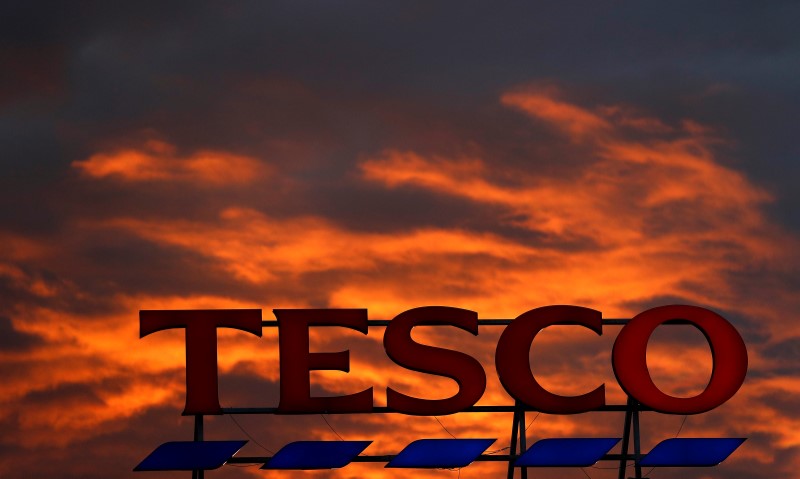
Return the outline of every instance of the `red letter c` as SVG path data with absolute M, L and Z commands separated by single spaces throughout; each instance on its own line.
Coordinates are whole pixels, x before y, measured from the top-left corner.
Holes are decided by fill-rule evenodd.
M 573 414 L 596 410 L 605 404 L 605 389 L 603 384 L 587 394 L 572 397 L 557 395 L 546 390 L 536 381 L 529 367 L 529 355 L 532 342 L 539 331 L 550 325 L 582 325 L 602 335 L 602 317 L 599 311 L 576 306 L 557 305 L 537 308 L 524 313 L 514 320 L 503 332 L 498 342 L 495 361 L 499 378 L 506 391 L 514 398 L 542 412 L 553 414 Z

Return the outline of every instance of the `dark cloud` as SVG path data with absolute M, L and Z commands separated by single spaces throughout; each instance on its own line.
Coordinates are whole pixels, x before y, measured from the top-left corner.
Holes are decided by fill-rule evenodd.
M 782 359 L 789 363 L 795 362 L 796 363 L 800 362 L 800 339 L 795 338 L 784 340 L 770 346 L 764 350 L 765 357 L 776 359 Z
M 760 396 L 759 399 L 764 405 L 770 407 L 783 417 L 790 418 L 796 418 L 800 413 L 800 401 L 795 394 L 787 394 L 784 392 L 771 392 Z M 786 375 L 798 375 L 796 370 L 792 372 L 785 372 Z
M 787 442 L 783 425 L 750 424 L 749 411 L 770 410 L 774 423 L 796 418 L 791 382 L 796 378 L 800 347 L 792 323 L 798 286 L 797 263 L 786 259 L 800 227 L 796 128 L 800 47 L 797 2 L 544 3 L 414 2 L 238 2 L 5 2 L 0 9 L 0 206 L 0 348 L 3 376 L 20 384 L 30 377 L 25 392 L 5 400 L 0 422 L 0 476 L 123 477 L 158 443 L 191 438 L 191 420 L 179 417 L 179 406 L 108 407 L 142 383 L 164 393 L 182 388 L 182 370 L 140 373 L 124 360 L 134 349 L 136 308 L 119 298 L 230 298 L 271 308 L 301 303 L 321 307 L 367 298 L 385 313 L 424 297 L 478 302 L 495 294 L 534 308 L 539 298 L 566 298 L 576 282 L 524 275 L 537 270 L 578 272 L 608 251 L 604 230 L 555 239 L 525 223 L 533 213 L 411 182 L 390 186 L 365 178 L 359 165 L 388 151 L 413 152 L 432 160 L 480 159 L 486 167 L 479 177 L 510 197 L 553 177 L 566 179 L 552 190 L 566 197 L 598 157 L 597 143 L 575 140 L 550 122 L 501 104 L 502 93 L 527 87 L 560 90 L 552 95 L 590 115 L 610 106 L 657 119 L 665 130 L 656 135 L 620 125 L 615 133 L 629 141 L 681 140 L 684 119 L 708 126 L 713 163 L 743 173 L 745 187 L 762 188 L 775 199 L 751 207 L 770 229 L 748 233 L 748 242 L 715 230 L 741 221 L 742 208 L 704 210 L 700 201 L 675 201 L 649 210 L 639 231 L 648 240 L 695 232 L 715 232 L 660 257 L 661 265 L 701 263 L 696 251 L 715 252 L 717 282 L 703 276 L 684 278 L 674 287 L 686 293 L 618 293 L 617 297 L 638 299 L 600 306 L 636 311 L 702 297 L 741 331 L 754 359 L 746 387 L 784 379 L 786 389 L 770 389 L 725 414 L 689 418 L 688 431 L 752 431 L 746 447 L 753 452 L 707 474 L 711 477 L 791 476 L 799 452 Z M 158 181 L 88 173 L 75 165 L 98 154 L 141 153 L 154 139 L 175 150 L 173 159 L 184 162 L 212 149 L 268 163 L 270 172 L 252 181 L 210 186 L 202 181 Z M 533 350 L 542 374 L 557 377 L 577 370 L 609 375 L 610 363 L 586 365 L 609 351 L 610 332 L 568 344 L 581 354 L 569 354 L 563 341 L 540 341 Z M 494 256 L 503 244 L 416 254 L 392 242 L 418 230 L 461 230 L 461 242 L 488 235 L 537 251 Z M 262 378 L 265 366 L 255 358 L 221 377 L 222 399 L 241 405 L 275 403 L 278 384 Z M 320 417 L 238 418 L 247 431 L 271 449 L 284 440 L 332 435 Z M 305 231 L 290 220 L 321 217 L 331 242 L 328 257 L 360 260 L 348 251 L 366 238 L 387 249 L 363 254 L 367 265 L 357 268 L 341 261 L 320 268 L 315 252 L 330 245 L 314 244 L 302 252 L 277 229 L 292 227 L 298 241 Z M 25 408 L 57 411 L 62 424 L 72 419 L 68 405 L 86 405 L 111 416 L 92 431 L 80 428 L 50 431 Z M 321 342 L 328 347 L 353 348 L 353 358 L 364 366 L 386 360 L 377 340 L 349 337 Z M 332 419 L 342 435 L 381 435 L 386 425 L 367 417 Z M 260 241 L 270 248 L 257 265 L 276 268 L 246 281 L 231 268 L 262 251 Z M 245 245 L 218 252 L 206 248 L 225 227 L 238 227 Z M 696 336 L 664 327 L 658 344 L 705 346 Z M 58 341 L 27 332 L 17 321 L 29 321 L 32 327 L 57 317 Z M 243 432 L 230 418 L 213 418 L 212 434 L 239 438 Z M 194 242 L 184 244 L 148 233 L 171 225 Z M 650 185 L 628 189 L 618 207 L 639 205 Z M 226 224 L 220 214 L 234 206 L 258 213 Z M 428 336 L 458 348 L 466 344 L 443 332 Z M 595 268 L 605 282 L 631 279 L 607 277 L 625 270 Z M 427 428 L 424 418 L 407 422 L 409 435 Z M 246 472 L 227 467 L 214 477 L 244 477 Z M 773 237 L 765 252 L 753 246 L 755 239 Z M 474 353 L 490 366 L 492 347 Z M 682 471 L 657 470 L 658 477 L 684 477 Z M 99 371 L 90 379 L 69 375 L 82 370 Z M 675 423 L 664 420 L 654 430 L 671 432 Z M 111 339 L 131 349 L 108 351 Z M 136 221 L 136 229 L 119 227 L 119 220 Z M 762 465 L 764 450 L 772 453 L 773 464 Z M 247 453 L 264 454 L 251 443 Z
M 80 383 L 82 384 L 67 384 L 51 389 L 33 391 L 29 393 L 23 398 L 23 402 L 30 407 L 44 407 L 57 405 L 68 408 L 70 404 L 102 404 L 102 400 L 95 392 L 97 385 Z
M 474 141 L 490 162 L 545 170 L 585 164 L 586 154 L 577 147 L 558 147 L 552 136 L 528 127 L 525 121 L 494 106 L 500 91 L 524 82 L 548 80 L 567 85 L 577 100 L 631 103 L 675 122 L 687 117 L 725 128 L 740 145 L 732 161 L 781 192 L 773 210 L 780 219 L 791 224 L 795 190 L 789 182 L 796 154 L 791 129 L 794 107 L 787 99 L 797 92 L 789 70 L 798 45 L 793 26 L 785 21 L 797 7 L 789 3 L 726 6 L 683 4 L 665 6 L 637 4 L 610 8 L 593 5 L 548 6 L 517 3 L 501 7 L 462 3 L 454 5 L 353 3 L 337 6 L 242 1 L 220 6 L 171 2 L 166 5 L 148 2 L 112 8 L 100 2 L 86 2 L 77 7 L 34 8 L 23 3 L 12 4 L 4 18 L 4 41 L 15 47 L 43 53 L 14 55 L 44 65 L 14 69 L 13 82 L 41 89 L 25 77 L 31 69 L 60 84 L 61 100 L 36 107 L 22 103 L 2 109 L 9 135 L 6 199 L 30 197 L 21 207 L 0 210 L 4 225 L 19 231 L 53 230 L 69 216 L 102 211 L 104 205 L 156 215 L 164 209 L 184 215 L 193 210 L 211 211 L 232 198 L 191 191 L 165 202 L 117 188 L 101 191 L 82 182 L 59 183 L 58 179 L 70 175 L 69 163 L 150 130 L 185 149 L 217 147 L 250 154 L 283 165 L 282 174 L 301 182 L 329 177 L 330 181 L 288 198 L 269 195 L 275 184 L 246 196 L 266 210 L 280 206 L 341 219 L 390 227 L 376 210 L 402 224 L 453 221 L 458 204 L 429 207 L 418 194 L 410 204 L 409 194 L 385 195 L 340 179 L 352 174 L 357 157 L 391 147 L 448 154 Z M 281 153 L 268 145 L 275 140 L 304 146 L 309 159 L 296 168 L 298 154 Z M 371 204 L 386 206 L 362 211 Z
M 10 318 L 4 316 L 0 316 L 0 351 L 24 351 L 43 344 L 43 340 L 39 336 L 20 331 L 15 328 L 13 323 Z

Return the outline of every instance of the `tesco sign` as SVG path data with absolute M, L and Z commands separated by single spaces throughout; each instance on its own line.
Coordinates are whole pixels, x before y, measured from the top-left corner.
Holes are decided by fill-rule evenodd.
M 619 384 L 626 393 L 645 407 L 666 414 L 698 414 L 714 409 L 732 397 L 743 384 L 748 366 L 747 351 L 742 337 L 725 318 L 705 308 L 686 305 L 670 305 L 650 309 L 637 315 L 624 325 L 614 343 L 612 354 L 613 371 Z M 430 399 L 414 397 L 386 387 L 387 410 L 410 415 L 442 415 L 458 413 L 476 404 L 486 389 L 486 374 L 481 364 L 468 353 L 419 343 L 413 340 L 411 333 L 414 327 L 430 325 L 455 327 L 478 336 L 478 313 L 465 309 L 442 306 L 427 306 L 407 310 L 388 322 L 382 339 L 388 358 L 403 368 L 452 379 L 458 383 L 458 393 L 446 398 Z M 354 394 L 331 397 L 311 396 L 310 372 L 316 370 L 350 371 L 349 351 L 321 352 L 308 350 L 310 327 L 343 327 L 367 334 L 369 325 L 367 309 L 275 309 L 274 313 L 278 321 L 280 364 L 280 390 L 279 413 L 292 414 L 372 412 L 373 406 L 373 387 Z M 578 396 L 555 395 L 540 385 L 529 362 L 529 352 L 538 333 L 549 326 L 568 325 L 590 329 L 600 336 L 604 333 L 601 311 L 570 305 L 555 305 L 532 309 L 520 315 L 506 326 L 496 345 L 495 366 L 502 385 L 511 397 L 535 410 L 551 414 L 575 414 L 596 410 L 606 405 L 605 384 Z M 140 310 L 140 337 L 173 328 L 185 328 L 186 370 L 186 400 L 183 415 L 217 415 L 223 413 L 218 397 L 217 328 L 232 328 L 262 336 L 261 309 L 233 309 L 226 310 Z M 676 320 L 692 325 L 703 333 L 711 349 L 713 360 L 711 379 L 705 389 L 695 397 L 675 397 L 661 391 L 651 379 L 646 362 L 647 344 L 652 333 L 659 325 Z

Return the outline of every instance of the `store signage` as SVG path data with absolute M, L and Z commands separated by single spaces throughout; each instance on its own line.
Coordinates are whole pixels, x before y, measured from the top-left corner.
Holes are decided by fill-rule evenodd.
M 732 397 L 744 382 L 748 361 L 746 347 L 739 333 L 725 318 L 705 308 L 685 305 L 668 305 L 647 310 L 632 318 L 619 332 L 612 349 L 612 365 L 618 383 L 629 396 L 645 407 L 666 414 L 699 414 L 714 409 Z M 410 415 L 441 415 L 458 413 L 476 404 L 486 389 L 486 374 L 481 364 L 468 353 L 417 343 L 410 334 L 416 326 L 450 326 L 478 335 L 478 315 L 475 311 L 446 306 L 427 306 L 408 310 L 395 317 L 385 328 L 383 342 L 387 357 L 406 369 L 454 379 L 458 385 L 458 392 L 449 398 L 430 399 L 414 397 L 387 387 L 387 410 Z M 280 399 L 277 413 L 292 414 L 337 413 L 369 413 L 373 407 L 373 387 L 354 394 L 331 397 L 316 397 L 311 395 L 310 372 L 317 370 L 350 371 L 349 351 L 319 352 L 309 350 L 309 332 L 311 327 L 341 327 L 368 334 L 367 309 L 275 309 L 279 333 L 280 371 Z M 529 361 L 531 345 L 540 331 L 552 325 L 572 325 L 603 334 L 602 312 L 579 306 L 557 305 L 537 308 L 521 314 L 504 329 L 496 346 L 495 365 L 500 382 L 511 397 L 535 410 L 551 414 L 574 414 L 597 410 L 606 405 L 605 384 L 578 396 L 564 396 L 550 392 L 539 383 Z M 262 336 L 261 309 L 225 310 L 140 310 L 140 337 L 164 330 L 178 328 L 186 329 L 186 402 L 183 415 L 218 415 L 223 413 L 218 397 L 217 328 L 232 328 Z M 651 379 L 646 362 L 647 341 L 657 327 L 669 321 L 680 321 L 694 326 L 703 333 L 711 349 L 713 361 L 711 378 L 705 389 L 695 397 L 674 397 L 660 390 Z

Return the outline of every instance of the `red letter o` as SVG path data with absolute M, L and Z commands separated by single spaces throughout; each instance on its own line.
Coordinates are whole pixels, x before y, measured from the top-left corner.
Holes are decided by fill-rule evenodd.
M 746 348 L 743 340 L 735 328 L 721 316 L 705 308 L 683 305 L 671 305 L 651 309 L 641 313 L 632 319 L 620 332 L 613 347 L 612 358 L 614 372 L 620 385 L 626 393 L 644 405 L 658 412 L 670 414 L 697 414 L 706 412 L 719 406 L 732 397 L 743 383 L 746 374 L 748 361 Z M 650 377 L 646 361 L 647 344 L 654 329 L 668 320 L 685 320 L 699 329 L 705 336 L 711 348 L 713 361 L 711 378 L 705 390 L 697 396 L 689 398 L 679 398 L 668 395 L 659 390 Z

